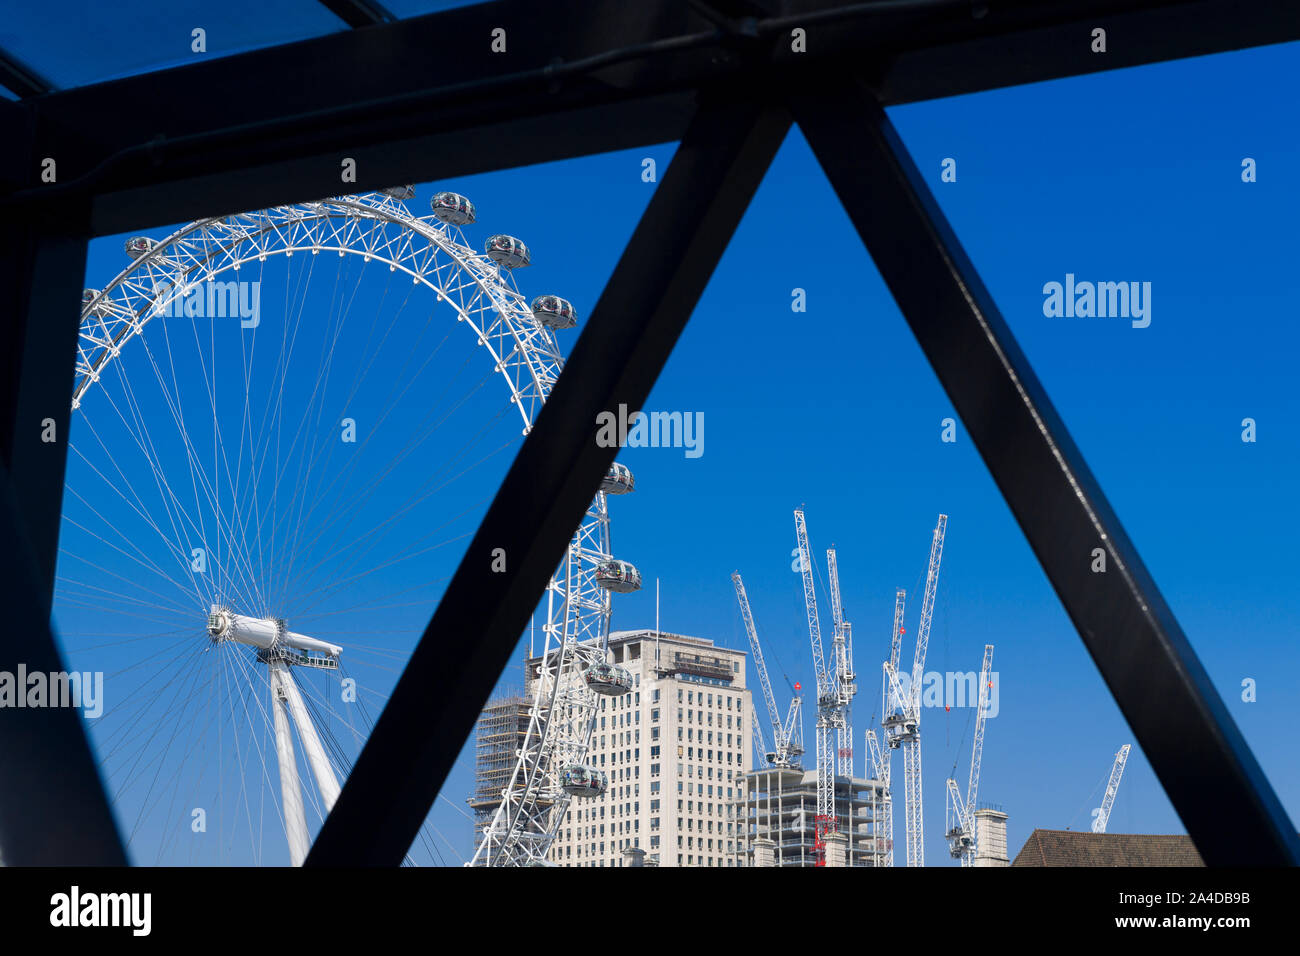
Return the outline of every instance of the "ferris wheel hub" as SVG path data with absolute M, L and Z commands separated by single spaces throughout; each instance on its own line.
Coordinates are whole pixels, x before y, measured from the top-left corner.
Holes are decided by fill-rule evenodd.
M 343 650 L 341 646 L 289 631 L 285 620 L 277 618 L 258 618 L 239 614 L 226 607 L 212 605 L 207 620 L 207 632 L 214 643 L 232 641 L 257 648 L 262 651 L 292 649 L 323 654 L 332 659 L 337 659 Z

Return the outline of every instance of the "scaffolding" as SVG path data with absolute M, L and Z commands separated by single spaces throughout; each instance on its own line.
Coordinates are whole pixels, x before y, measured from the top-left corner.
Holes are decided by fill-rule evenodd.
M 817 776 L 816 770 L 765 768 L 746 775 L 745 797 L 739 803 L 747 865 L 769 865 L 795 867 L 816 866 Z M 848 865 L 860 867 L 876 866 L 885 848 L 877 843 L 876 826 L 879 810 L 883 812 L 882 787 L 880 781 L 836 776 L 834 780 L 835 830 L 846 837 Z M 772 841 L 759 846 L 772 851 L 769 864 L 763 861 L 764 854 L 754 855 L 754 843 L 759 840 Z
M 476 842 L 481 837 L 483 829 L 489 824 L 510 781 L 520 750 L 523 746 L 529 725 L 530 701 L 518 692 L 492 699 L 481 713 L 476 725 L 475 740 L 475 781 L 473 794 L 467 802 L 475 815 Z

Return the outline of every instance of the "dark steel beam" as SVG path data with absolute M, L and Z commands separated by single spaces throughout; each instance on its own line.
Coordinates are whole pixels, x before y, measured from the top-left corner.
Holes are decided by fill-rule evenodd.
M 324 6 L 354 29 L 381 23 L 394 22 L 397 18 L 383 6 L 373 0 L 317 0 Z
M 67 205 L 46 222 L 4 220 L 0 235 L 0 332 L 9 344 L 0 360 L 0 603 L 6 610 L 0 633 L 0 670 L 12 675 L 65 672 L 50 624 L 70 420 L 70 409 L 87 244 L 85 209 Z M 0 849 L 7 863 L 17 865 L 120 865 L 127 862 L 78 712 L 70 708 L 0 706 Z
M 787 113 L 747 98 L 722 100 L 705 105 L 690 126 L 535 424 L 514 462 L 388 702 L 307 859 L 309 865 L 398 865 L 408 850 L 583 515 L 618 449 L 596 444 L 596 421 L 600 411 L 641 408 L 790 125 Z M 495 548 L 505 548 L 507 571 L 494 574 L 491 557 Z
M 79 193 L 92 201 L 92 229 L 96 235 L 179 221 L 192 217 L 499 169 L 680 138 L 694 108 L 695 82 L 707 74 L 718 51 L 683 48 L 678 38 L 700 31 L 707 40 L 716 30 L 681 4 L 650 0 L 644 4 L 616 5 L 600 0 L 557 0 L 552 4 L 505 2 L 465 7 L 54 94 L 31 104 L 38 155 L 58 158 L 60 184 L 23 190 L 23 202 L 41 204 L 59 192 Z M 145 100 L 159 104 L 144 117 L 120 104 Z M 342 159 L 355 159 L 356 181 L 342 181 Z M 493 30 L 504 30 L 505 53 L 493 52 Z M 665 40 L 673 62 L 659 60 L 657 42 Z M 125 127 L 99 121 L 107 108 Z M 679 77 L 684 56 L 693 68 Z
M 784 29 L 804 22 L 809 35 L 807 55 L 793 54 L 787 42 L 774 51 L 779 63 L 797 64 L 817 52 L 827 59 L 840 58 L 865 77 L 882 105 L 889 106 L 1131 67 L 1300 39 L 1300 12 L 1292 0 L 1264 0 L 1247 4 L 1234 0 L 927 0 L 911 3 L 874 3 L 874 16 L 845 17 L 835 0 L 787 0 L 780 22 Z M 1107 31 L 1106 53 L 1092 52 L 1092 29 Z
M 697 91 L 722 80 L 778 74 L 833 60 L 869 65 L 872 81 L 885 105 L 1299 38 L 1300 19 L 1291 3 L 1259 3 L 1245 10 L 1234 0 L 1009 0 L 986 4 L 963 0 L 857 3 L 847 0 L 787 0 L 779 16 L 739 15 L 778 4 L 713 3 L 725 16 L 670 0 L 611 5 L 607 0 L 554 0 L 546 4 L 507 2 L 482 4 L 48 95 L 22 104 L 31 111 L 39 155 L 59 158 L 62 189 L 92 197 L 92 229 L 96 235 L 170 223 L 205 215 L 407 182 L 431 180 L 680 139 Z M 56 194 L 29 184 L 17 188 L 30 215 Z M 1088 41 L 1094 24 L 1109 29 L 1108 53 L 1092 54 Z M 344 187 L 338 173 L 343 156 L 357 159 L 357 182 Z M 808 32 L 806 53 L 792 52 L 789 31 L 802 23 Z M 492 53 L 491 31 L 506 30 L 507 53 Z M 148 111 L 122 111 L 121 103 L 157 103 Z
M 78 711 L 67 707 L 28 707 L 0 706 L 0 855 L 9 866 L 125 865 L 127 861 Z M 36 561 L 28 541 L 26 524 L 20 516 L 28 505 L 16 495 L 5 469 L 0 465 L 0 596 L 5 612 L 0 631 L 0 670 L 9 674 L 62 673 L 66 670 L 50 628 L 49 606 L 40 596 L 45 585 L 34 572 Z
M 0 49 L 0 84 L 18 96 L 23 98 L 37 96 L 50 92 L 54 89 L 54 84 L 36 70 L 4 49 Z
M 0 217 L 0 331 L 9 345 L 0 357 L 0 462 L 7 470 L 21 508 L 19 515 L 25 526 L 34 565 L 35 596 L 48 614 L 51 605 L 57 552 L 80 313 L 80 300 L 86 264 L 85 209 L 65 204 L 47 221 L 20 221 Z
M 997 484 L 1175 808 L 1208 865 L 1295 865 L 1300 863 L 1300 839 L 1281 804 L 1032 369 L 879 103 L 851 74 L 837 73 L 810 80 L 791 95 L 793 114 Z M 1093 573 L 1094 548 L 1105 551 L 1106 572 Z

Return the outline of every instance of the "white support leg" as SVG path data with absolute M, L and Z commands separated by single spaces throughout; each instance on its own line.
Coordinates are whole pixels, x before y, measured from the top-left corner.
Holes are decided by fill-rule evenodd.
M 331 811 L 340 793 L 340 786 L 335 775 L 288 666 L 278 661 L 273 667 L 280 670 L 280 682 L 286 693 L 288 707 L 298 731 L 299 738 L 314 775 L 323 801 L 326 815 Z
M 288 715 L 288 696 L 283 679 L 287 674 L 287 667 L 281 663 L 272 663 L 269 668 L 272 707 L 274 715 L 276 748 L 282 789 L 284 819 L 292 866 L 302 866 L 310 845 L 304 810 L 301 785 L 295 758 Z

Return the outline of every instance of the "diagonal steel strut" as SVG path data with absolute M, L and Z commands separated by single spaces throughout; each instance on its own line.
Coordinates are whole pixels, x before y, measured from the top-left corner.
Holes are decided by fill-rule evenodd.
M 1097 483 L 880 104 L 854 75 L 836 73 L 808 77 L 790 96 L 792 112 L 1084 642 L 1207 865 L 1300 865 L 1300 837 Z M 1091 572 L 1094 548 L 1106 551 L 1106 573 Z
M 596 445 L 596 416 L 624 405 L 640 409 L 790 126 L 789 114 L 755 99 L 720 97 L 703 106 L 692 121 L 541 413 L 517 456 L 387 704 L 306 861 L 308 865 L 396 865 L 401 862 L 526 625 L 530 615 L 618 449 Z M 503 547 L 508 570 L 494 574 L 492 553 Z

